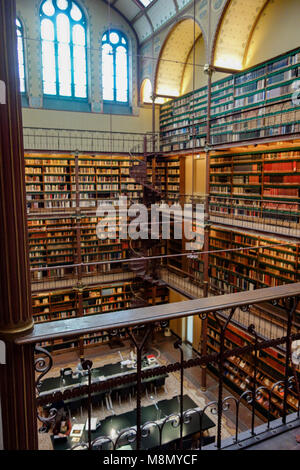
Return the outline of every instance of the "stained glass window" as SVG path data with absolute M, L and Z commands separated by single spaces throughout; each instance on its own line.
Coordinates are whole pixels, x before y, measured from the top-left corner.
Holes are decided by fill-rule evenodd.
M 65 97 L 87 99 L 87 44 L 86 21 L 84 13 L 78 5 L 72 0 L 45 0 L 41 5 L 40 15 L 41 21 L 42 59 L 43 90 L 45 95 L 49 95 Z
M 19 19 L 16 19 L 17 42 L 18 60 L 19 79 L 20 83 L 20 89 L 21 93 L 25 93 L 26 89 L 25 72 L 24 46 L 24 39 L 23 28 L 21 23 Z
M 128 61 L 128 41 L 124 34 L 118 31 L 107 31 L 102 38 L 102 71 L 103 97 L 104 101 L 112 101 L 122 103 L 128 103 L 129 99 L 129 84 Z

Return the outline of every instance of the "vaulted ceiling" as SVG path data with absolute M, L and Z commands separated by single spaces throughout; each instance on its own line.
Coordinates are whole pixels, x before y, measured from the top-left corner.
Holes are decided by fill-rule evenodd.
M 227 5 L 218 33 L 215 49 L 214 65 L 240 70 L 244 69 L 248 48 L 253 32 L 258 20 L 264 9 L 270 0 L 231 0 Z
M 118 11 L 131 23 L 139 38 L 140 42 L 144 41 L 171 19 L 187 5 L 193 1 L 191 0 L 106 0 L 107 3 L 110 3 L 112 7 Z
M 201 36 L 201 31 L 199 25 L 195 23 L 193 19 L 189 18 L 181 21 L 174 26 L 165 42 L 161 52 L 157 69 L 156 80 L 156 93 L 160 95 L 171 96 L 179 96 L 180 93 L 183 75 L 187 59 L 196 41 Z

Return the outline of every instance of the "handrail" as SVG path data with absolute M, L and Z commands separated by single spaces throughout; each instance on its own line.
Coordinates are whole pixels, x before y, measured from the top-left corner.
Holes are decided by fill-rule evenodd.
M 113 131 L 94 130 L 82 129 L 78 130 L 78 129 L 55 128 L 49 128 L 30 126 L 26 126 L 22 128 L 24 130 L 28 129 L 33 130 L 57 131 L 72 132 L 82 132 L 95 133 L 99 133 L 108 134 L 106 133 L 115 134 L 136 135 L 142 136 L 147 135 L 155 135 L 158 133 L 156 132 L 147 131 L 146 133 L 131 132 L 121 131 L 123 132 Z
M 300 296 L 300 283 L 295 283 L 272 288 L 261 289 L 253 291 L 199 299 L 195 300 L 145 308 L 115 312 L 112 314 L 103 314 L 57 321 L 44 324 L 36 324 L 31 332 L 24 336 L 15 340 L 16 344 L 22 345 L 27 344 L 34 344 L 43 341 L 49 341 L 58 338 L 73 338 L 80 337 L 86 334 L 95 333 L 112 329 L 130 328 L 155 322 L 163 322 L 198 314 L 204 315 L 222 310 L 240 308 L 259 303 Z

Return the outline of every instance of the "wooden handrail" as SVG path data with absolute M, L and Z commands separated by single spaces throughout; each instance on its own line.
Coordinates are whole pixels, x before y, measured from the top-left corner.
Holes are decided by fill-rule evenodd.
M 262 303 L 268 301 L 300 296 L 300 283 L 296 283 L 275 287 L 219 296 L 211 297 L 159 306 L 120 311 L 108 314 L 103 314 L 46 323 L 37 324 L 31 332 L 24 336 L 15 340 L 16 344 L 22 345 L 29 344 L 33 344 L 60 338 L 76 338 L 85 335 L 123 328 L 130 328 L 155 322 L 169 321 L 175 319 L 187 317 L 194 315 L 208 313 Z

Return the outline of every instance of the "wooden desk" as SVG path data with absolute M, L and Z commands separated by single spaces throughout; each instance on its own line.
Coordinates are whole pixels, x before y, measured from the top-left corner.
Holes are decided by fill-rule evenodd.
M 39 396 L 48 395 L 60 391 L 69 390 L 73 388 L 88 385 L 88 378 L 86 374 L 84 375 L 78 375 L 78 377 L 74 377 L 74 375 L 66 376 L 63 378 L 59 376 L 52 378 L 47 378 L 42 381 L 39 391 Z M 131 374 L 133 375 L 136 373 L 136 369 L 124 367 L 123 368 L 120 362 L 115 364 L 109 364 L 98 368 L 92 369 L 91 373 L 92 384 L 118 377 L 127 376 Z M 143 361 L 142 368 L 143 371 L 156 368 L 161 365 L 157 362 L 150 366 L 146 361 Z M 163 376 L 154 376 L 156 377 L 142 381 L 145 382 L 156 380 Z M 167 377 L 167 375 L 162 377 Z
M 92 440 L 102 437 L 111 437 L 112 433 L 119 433 L 128 428 L 136 427 L 136 410 L 132 411 L 118 416 L 112 416 L 107 418 L 101 422 L 101 426 L 96 432 L 92 432 Z M 141 421 L 143 425 L 151 421 L 158 421 L 175 413 L 179 413 L 180 408 L 179 397 L 158 402 L 159 412 L 153 404 L 142 409 L 142 417 Z M 167 445 L 180 439 L 180 426 L 174 427 L 170 421 L 164 427 L 162 438 L 162 446 Z M 142 438 L 141 445 L 142 450 L 154 449 L 160 447 L 159 432 L 157 427 L 152 427 L 150 434 L 147 438 Z M 193 415 L 189 424 L 183 424 L 183 437 L 188 438 L 200 432 L 200 423 L 198 415 Z M 51 437 L 54 450 L 69 450 L 75 443 L 68 437 L 62 441 L 56 440 Z M 189 396 L 185 395 L 183 402 L 184 411 L 197 408 L 197 405 Z M 213 422 L 207 415 L 203 415 L 202 430 L 204 431 L 216 427 Z M 82 438 L 82 442 L 87 442 L 88 438 L 85 431 Z M 103 446 L 103 450 L 111 450 L 110 444 Z M 130 443 L 122 441 L 120 447 L 126 446 Z M 135 443 L 131 443 L 131 447 L 135 450 Z

